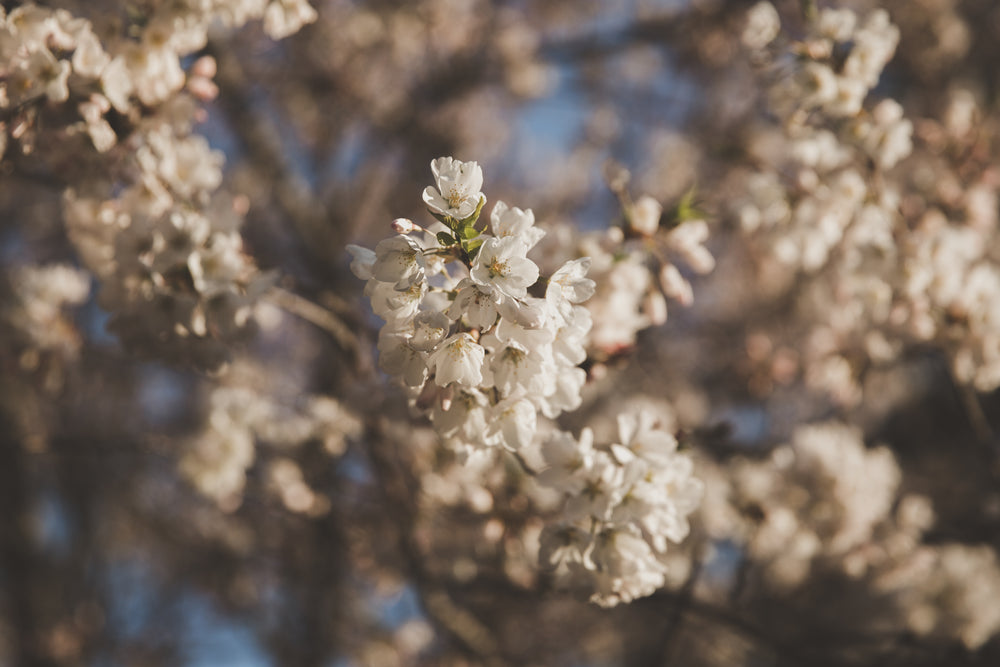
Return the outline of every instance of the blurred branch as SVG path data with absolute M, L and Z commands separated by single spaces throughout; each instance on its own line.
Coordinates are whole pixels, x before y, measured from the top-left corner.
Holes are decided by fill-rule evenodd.
M 273 304 L 321 328 L 331 334 L 343 350 L 350 353 L 356 357 L 359 350 L 359 344 L 357 338 L 350 328 L 332 312 L 296 294 L 278 287 L 273 287 L 267 294 L 267 299 Z
M 330 215 L 322 201 L 315 197 L 310 188 L 297 174 L 287 159 L 276 128 L 257 110 L 259 106 L 252 98 L 249 92 L 253 86 L 241 64 L 239 54 L 230 47 L 210 41 L 205 51 L 216 59 L 218 68 L 215 80 L 220 90 L 218 103 L 228 117 L 230 127 L 240 139 L 248 154 L 254 170 L 258 172 L 261 180 L 271 184 L 275 202 L 289 219 L 299 235 L 306 250 L 321 260 L 329 258 L 326 252 L 337 247 L 331 228 Z
M 967 383 L 962 382 L 953 376 L 953 381 L 960 398 L 971 428 L 978 442 L 985 445 L 993 441 L 994 435 L 993 430 L 983 410 L 975 389 Z
M 726 20 L 735 13 L 743 11 L 753 5 L 756 0 L 729 0 L 724 2 L 710 4 L 687 11 L 678 11 L 671 14 L 639 18 L 623 26 L 617 24 L 611 29 L 601 27 L 593 31 L 566 38 L 551 39 L 542 43 L 538 52 L 545 59 L 574 61 L 605 58 L 609 55 L 629 50 L 640 44 L 651 44 L 686 52 L 692 44 L 688 41 L 691 36 L 703 34 L 706 25 Z
M 653 649 L 657 658 L 657 664 L 666 664 L 666 659 L 680 632 L 684 621 L 684 612 L 691 603 L 694 595 L 694 588 L 701 573 L 704 561 L 703 555 L 705 542 L 700 542 L 695 546 L 692 556 L 691 570 L 683 585 L 677 594 L 671 611 L 668 617 L 666 626 L 661 635 L 658 643 Z
M 14 663 L 28 667 L 45 664 L 38 650 L 40 640 L 32 602 L 34 595 L 32 590 L 33 566 L 39 561 L 30 553 L 29 546 L 31 542 L 26 526 L 28 507 L 28 478 L 22 446 L 13 440 L 13 428 L 0 414 L 0 436 L 5 440 L 11 438 L 8 446 L 0 448 L 0 516 L 4 517 L 0 525 L 0 571 L 4 572 L 2 589 L 4 611 L 3 620 L 10 624 L 3 629 L 11 642 L 9 655 L 14 656 Z
M 419 490 L 398 467 L 406 462 L 386 451 L 391 443 L 378 424 L 370 424 L 367 451 L 375 474 L 379 481 L 378 486 L 389 506 L 386 514 L 395 524 L 398 546 L 409 575 L 420 593 L 424 609 L 430 618 L 470 657 L 490 666 L 505 664 L 499 643 L 487 626 L 455 601 L 443 585 L 438 584 L 423 562 L 423 557 L 415 543 L 412 529 L 416 525 Z

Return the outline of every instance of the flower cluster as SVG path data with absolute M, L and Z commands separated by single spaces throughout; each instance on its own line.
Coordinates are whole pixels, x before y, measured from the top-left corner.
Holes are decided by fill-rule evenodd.
M 924 214 L 908 239 L 901 267 L 902 297 L 895 313 L 909 334 L 919 340 L 934 340 L 950 352 L 954 376 L 984 392 L 1000 387 L 1000 256 L 995 252 L 1000 233 L 997 217 L 997 194 L 995 186 L 982 184 L 969 190 L 966 211 L 950 220 L 939 209 L 931 209 Z
M 37 128 L 34 120 L 41 103 L 75 105 L 77 118 L 67 126 L 67 132 L 86 132 L 98 152 L 108 151 L 119 139 L 107 118 L 110 111 L 135 119 L 142 111 L 137 102 L 149 108 L 166 102 L 189 82 L 180 59 L 206 45 L 209 29 L 216 20 L 235 27 L 255 18 L 263 18 L 266 32 L 275 39 L 285 37 L 316 18 L 316 13 L 306 0 L 211 0 L 195 3 L 145 2 L 142 15 L 136 17 L 135 33 L 115 35 L 120 28 L 100 17 L 98 26 L 63 9 L 54 10 L 27 3 L 5 14 L 0 7 L 0 107 L 13 113 L 9 136 L 21 144 L 21 149 L 30 151 Z M 195 81 L 193 87 L 210 94 L 212 87 L 209 82 Z M 7 136 L 4 132 L 0 147 L 1 157 Z M 103 41 L 100 36 L 113 36 Z
M 228 356 L 222 341 L 234 340 L 249 321 L 255 301 L 271 283 L 243 252 L 239 226 L 242 220 L 233 200 L 211 195 L 221 182 L 222 155 L 210 149 L 205 140 L 164 122 L 148 122 L 128 140 L 135 151 L 126 161 L 136 181 L 110 198 L 96 186 L 91 193 L 66 192 L 64 213 L 69 234 L 86 264 L 101 280 L 100 303 L 112 316 L 108 326 L 132 349 L 162 356 L 179 355 L 209 368 L 218 366 Z
M 798 48 L 800 58 L 793 75 L 786 78 L 774 90 L 773 102 L 778 108 L 789 107 L 807 110 L 817 109 L 833 117 L 852 117 L 859 113 L 867 94 L 877 83 L 883 69 L 892 56 L 899 41 L 899 30 L 891 23 L 885 10 L 875 10 L 861 21 L 855 12 L 846 8 L 824 8 L 809 26 L 809 31 Z M 760 21 L 765 14 L 759 10 L 751 15 L 751 21 Z M 777 35 L 773 29 L 756 31 L 767 35 Z M 755 47 L 765 40 L 760 39 L 750 43 Z
M 192 133 L 192 121 L 199 113 L 195 100 L 215 97 L 215 62 L 209 57 L 199 58 L 185 71 L 181 59 L 206 45 L 209 27 L 218 22 L 233 27 L 261 17 L 268 35 L 283 37 L 317 16 L 304 0 L 212 0 L 198 3 L 145 3 L 126 28 L 106 22 L 107 17 L 86 18 L 29 4 L 0 15 L 0 109 L 5 110 L 0 154 L 26 159 L 36 153 L 55 162 L 41 167 L 41 171 L 64 172 L 58 151 L 38 152 L 35 146 L 65 142 L 83 158 L 78 173 L 68 175 L 64 212 L 69 236 L 85 265 L 101 280 L 100 302 L 111 314 L 110 327 L 133 349 L 166 357 L 178 356 L 206 368 L 216 368 L 229 357 L 225 345 L 246 330 L 254 303 L 269 284 L 243 252 L 239 228 L 245 207 L 241 200 L 214 195 L 222 181 L 222 155 Z
M 287 454 L 306 441 L 320 440 L 326 452 L 334 456 L 341 455 L 346 448 L 345 438 L 355 436 L 360 429 L 359 418 L 336 400 L 320 396 L 309 396 L 292 406 L 279 403 L 256 391 L 242 387 L 220 386 L 212 391 L 209 401 L 210 408 L 204 429 L 190 440 L 178 464 L 181 472 L 199 492 L 215 501 L 222 509 L 233 510 L 241 504 L 248 472 L 258 459 L 258 443 L 266 443 L 279 452 Z M 328 508 L 329 502 L 306 485 L 298 466 L 289 456 L 276 456 L 267 461 L 267 481 L 289 510 L 311 514 L 323 513 Z
M 747 545 L 751 556 L 765 564 L 766 575 L 778 586 L 794 586 L 806 580 L 812 560 L 843 558 L 851 551 L 861 548 L 872 539 L 875 527 L 889 516 L 900 479 L 900 471 L 890 451 L 885 447 L 866 450 L 859 431 L 841 424 L 831 423 L 802 427 L 796 431 L 790 444 L 775 448 L 769 461 L 738 463 L 733 472 L 733 503 L 745 512 L 761 517 Z
M 776 169 L 757 173 L 747 182 L 748 199 L 737 212 L 744 230 L 754 234 L 765 234 L 773 255 L 787 265 L 815 272 L 826 264 L 834 248 L 844 242 L 855 219 L 867 226 L 886 224 L 895 216 L 896 199 L 891 190 L 878 190 L 867 185 L 861 165 L 871 159 L 879 169 L 889 169 L 911 152 L 912 125 L 894 100 L 883 100 L 869 114 L 861 106 L 898 43 L 898 31 L 882 10 L 870 14 L 861 25 L 850 9 L 824 9 L 810 25 L 810 33 L 802 44 L 791 73 L 782 70 L 780 56 L 775 56 L 775 68 L 781 76 L 773 87 L 771 104 L 785 122 L 784 151 L 773 141 L 762 143 L 760 159 Z M 748 29 L 767 17 L 776 21 L 778 15 L 763 2 L 751 14 Z M 876 232 L 855 234 L 863 244 Z M 794 175 L 791 183 L 783 182 L 782 173 Z M 749 40 L 756 45 L 763 40 Z
M 446 157 L 432 162 L 436 185 L 425 189 L 423 200 L 440 224 L 427 230 L 405 219 L 393 223 L 398 235 L 379 242 L 374 251 L 351 245 L 353 273 L 364 279 L 374 312 L 386 322 L 379 335 L 380 366 L 410 388 L 413 404 L 428 414 L 437 432 L 460 450 L 499 447 L 537 460 L 536 439 L 543 440 L 540 455 L 545 466 L 537 481 L 566 499 L 557 523 L 546 528 L 540 560 L 563 574 L 586 577 L 595 602 L 608 606 L 648 595 L 665 584 L 667 543 L 681 541 L 688 532 L 687 516 L 699 504 L 701 483 L 692 477 L 692 461 L 676 452 L 677 442 L 646 413 L 619 418 L 620 442 L 598 450 L 588 429 L 577 439 L 565 431 L 553 430 L 539 438 L 539 413 L 550 419 L 579 406 L 586 373 L 577 367 L 587 356 L 585 342 L 592 323 L 591 311 L 580 305 L 595 293 L 595 282 L 587 277 L 590 257 L 568 258 L 546 279 L 526 253 L 544 237 L 531 212 L 497 202 L 492 209 L 488 234 L 476 225 L 485 203 L 480 166 Z M 696 232 L 674 244 L 703 259 L 702 235 Z
M 899 284 L 900 252 L 896 239 L 901 233 L 900 192 L 895 182 L 883 175 L 912 152 L 912 125 L 897 102 L 886 98 L 867 110 L 863 104 L 898 42 L 898 32 L 881 9 L 862 20 L 848 9 L 824 9 L 810 22 L 805 40 L 792 48 L 796 60 L 790 73 L 782 64 L 787 53 L 764 54 L 763 38 L 746 40 L 759 57 L 768 58 L 779 77 L 771 91 L 771 104 L 784 124 L 754 149 L 760 168 L 746 179 L 746 197 L 734 210 L 750 243 L 764 255 L 779 260 L 762 267 L 761 282 L 784 283 L 784 289 L 797 292 L 797 306 L 806 321 L 815 323 L 795 353 L 807 384 L 830 394 L 839 403 L 852 404 L 860 400 L 861 389 L 856 372 L 860 358 L 884 362 L 899 353 L 893 329 L 893 303 Z M 762 2 L 751 12 L 748 30 L 771 36 L 770 22 L 779 20 L 772 7 Z M 795 271 L 806 271 L 811 280 L 795 280 Z
M 589 257 L 592 265 L 588 274 L 596 283 L 595 295 L 585 305 L 592 315 L 593 326 L 586 342 L 589 356 L 595 359 L 606 359 L 634 347 L 638 331 L 662 324 L 667 320 L 667 299 L 689 307 L 694 298 L 692 284 L 678 266 L 685 266 L 698 275 L 713 271 L 715 259 L 705 245 L 709 236 L 708 224 L 692 206 L 690 193 L 681 200 L 672 214 L 668 214 L 657 200 L 645 194 L 634 201 L 625 192 L 629 175 L 623 168 L 615 167 L 609 177 L 609 184 L 619 197 L 624 215 L 624 226 L 601 231 L 582 232 L 572 225 L 553 226 L 540 245 L 543 266 L 553 267 L 577 257 Z
M 415 405 L 426 411 L 440 434 L 477 447 L 501 446 L 513 451 L 522 449 L 533 441 L 539 412 L 550 418 L 579 406 L 586 373 L 577 367 L 586 357 L 583 341 L 592 324 L 590 314 L 581 304 L 594 293 L 594 282 L 585 276 L 590 263 L 586 258 L 568 261 L 547 278 L 540 279 L 538 266 L 526 255 L 545 233 L 536 227 L 533 213 L 498 201 L 490 214 L 489 233 L 477 226 L 486 198 L 481 192 L 483 177 L 479 164 L 442 157 L 431 162 L 436 184 L 424 190 L 424 202 L 439 222 L 428 230 L 402 219 L 393 224 L 399 235 L 379 242 L 374 251 L 351 245 L 353 272 L 367 282 L 366 291 L 376 315 L 386 321 L 378 340 L 380 366 L 411 389 Z
M 942 170 L 941 154 L 960 155 L 969 138 L 969 119 L 976 114 L 975 101 L 957 91 L 942 126 L 925 120 L 926 136 L 938 138 L 925 154 L 914 154 L 913 127 L 898 102 L 886 98 L 867 110 L 862 104 L 898 40 L 898 32 L 880 10 L 861 22 L 851 11 L 826 9 L 818 14 L 797 56 L 799 70 L 778 82 L 772 101 L 785 122 L 783 141 L 761 142 L 760 163 L 768 166 L 747 178 L 748 197 L 736 211 L 745 232 L 767 253 L 789 268 L 801 268 L 816 276 L 812 282 L 801 284 L 800 312 L 817 323 L 808 335 L 802 364 L 808 384 L 828 391 L 839 403 L 858 403 L 862 388 L 856 369 L 896 359 L 906 343 L 933 342 L 949 355 L 955 379 L 987 392 L 1000 384 L 1000 270 L 994 249 L 998 229 L 996 209 L 997 189 L 988 165 L 967 161 L 946 177 L 929 184 L 924 174 Z M 772 34 L 765 24 L 777 15 L 759 5 L 751 14 L 748 31 Z M 806 72 L 814 78 L 812 87 L 801 85 Z M 748 39 L 759 50 L 763 39 Z M 970 179 L 967 191 L 957 183 Z M 899 164 L 907 156 L 914 166 Z
M 677 442 L 673 435 L 659 428 L 653 416 L 646 411 L 618 416 L 619 442 L 600 448 L 594 446 L 592 433 L 585 429 L 578 439 L 566 432 L 557 432 L 542 445 L 542 452 L 547 464 L 538 481 L 559 492 L 566 500 L 561 522 L 546 527 L 543 533 L 541 560 L 563 578 L 588 578 L 595 591 L 590 600 L 604 606 L 612 606 L 648 595 L 664 585 L 667 566 L 665 559 L 669 542 L 680 543 L 689 533 L 688 515 L 696 509 L 701 499 L 702 483 L 692 476 L 693 465 L 691 459 L 677 451 Z
M 774 449 L 768 459 L 752 461 L 737 456 L 720 469 L 699 460 L 700 473 L 706 478 L 706 497 L 697 519 L 713 539 L 737 545 L 757 567 L 760 580 L 751 584 L 808 595 L 808 589 L 827 576 L 835 576 L 844 590 L 836 596 L 820 584 L 818 591 L 833 612 L 850 615 L 853 604 L 870 605 L 873 593 L 886 605 L 877 621 L 881 629 L 957 640 L 974 650 L 1000 631 L 1000 615 L 994 602 L 1000 587 L 1000 564 L 989 547 L 957 543 L 927 543 L 925 536 L 936 520 L 932 499 L 913 493 L 900 493 L 902 471 L 893 453 L 886 446 L 866 447 L 860 430 L 837 421 L 798 427 L 789 442 Z M 872 589 L 855 600 L 849 590 L 854 586 Z
M 21 266 L 13 268 L 4 278 L 10 281 L 14 299 L 0 311 L 0 325 L 10 333 L 16 347 L 35 352 L 52 351 L 75 357 L 81 341 L 79 335 L 63 311 L 66 307 L 78 305 L 85 301 L 90 291 L 90 281 L 87 273 L 66 265 L 54 264 L 42 266 Z M 22 366 L 27 359 L 22 356 Z

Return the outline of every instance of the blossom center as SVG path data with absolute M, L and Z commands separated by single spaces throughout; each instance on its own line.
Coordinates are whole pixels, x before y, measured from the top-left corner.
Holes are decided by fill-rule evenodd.
M 526 355 L 527 354 L 523 351 L 513 347 L 507 347 L 503 353 L 503 357 L 504 361 L 513 365 L 518 366 L 520 365 Z
M 464 202 L 467 197 L 467 187 L 455 184 L 451 187 L 445 197 L 450 207 L 457 208 Z
M 501 261 L 499 257 L 494 257 L 488 267 L 489 273 L 491 278 L 499 276 L 506 276 L 508 269 L 508 262 L 504 261 Z
M 459 338 L 450 345 L 449 354 L 452 359 L 458 359 L 465 355 L 467 349 L 466 338 Z

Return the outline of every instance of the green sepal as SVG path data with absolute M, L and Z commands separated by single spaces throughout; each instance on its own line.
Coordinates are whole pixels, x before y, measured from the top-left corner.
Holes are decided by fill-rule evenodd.
M 481 233 L 471 224 L 462 227 L 459 232 L 460 237 L 466 240 L 470 240 L 476 238 Z
M 474 226 L 475 222 L 477 221 L 486 202 L 486 196 L 481 196 L 478 204 L 474 212 L 469 216 L 458 223 L 463 229 L 467 226 Z
M 435 235 L 438 241 L 442 246 L 448 247 L 453 245 L 458 242 L 454 237 L 446 232 L 439 232 Z
M 704 212 L 697 208 L 696 203 L 696 192 L 695 188 L 690 188 L 682 197 L 677 207 L 677 216 L 680 221 L 686 221 L 696 219 L 703 219 L 705 216 Z
M 486 240 L 482 238 L 477 238 L 469 241 L 463 241 L 463 247 L 469 257 L 470 261 L 474 260 L 480 248 Z
M 428 211 L 435 219 L 449 227 L 453 230 L 456 222 L 455 219 L 450 216 L 445 215 L 428 210 Z

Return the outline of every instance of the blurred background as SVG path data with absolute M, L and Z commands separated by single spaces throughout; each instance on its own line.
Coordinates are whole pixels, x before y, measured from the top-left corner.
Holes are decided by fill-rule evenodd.
M 205 46 L 181 59 L 186 72 L 204 55 L 214 58 L 216 93 L 199 102 L 194 130 L 225 156 L 222 187 L 244 215 L 243 250 L 278 289 L 256 311 L 256 330 L 228 349 L 226 373 L 138 353 L 110 332 L 95 280 L 44 318 L 31 313 L 32 300 L 61 300 L 33 290 L 25 267 L 82 264 L 63 224 L 65 192 L 92 163 L 40 145 L 15 155 L 14 111 L 4 111 L 8 150 L 0 165 L 0 325 L 0 665 L 241 667 L 391 665 L 1000 665 L 1000 466 L 1000 395 L 955 379 L 948 344 L 908 343 L 883 364 L 843 352 L 849 380 L 809 375 L 811 337 L 829 312 L 800 297 L 814 284 L 834 290 L 838 273 L 781 271 L 740 225 L 752 174 L 773 167 L 761 155 L 782 154 L 781 125 L 766 96 L 777 75 L 740 45 L 750 3 L 743 0 L 313 0 L 318 18 L 287 39 L 273 41 L 256 21 L 238 29 L 213 26 Z M 691 306 L 641 304 L 637 334 L 612 348 L 592 348 L 583 408 L 559 421 L 574 433 L 587 424 L 610 439 L 616 412 L 635 404 L 650 406 L 677 434 L 709 488 L 688 540 L 677 548 L 667 589 L 609 611 L 587 603 L 585 592 L 558 587 L 537 564 L 538 536 L 554 506 L 515 465 L 462 465 L 377 368 L 374 345 L 379 325 L 349 268 L 348 242 L 374 248 L 395 217 L 431 222 L 419 195 L 431 183 L 430 160 L 448 155 L 482 164 L 487 198 L 534 210 L 556 252 L 572 254 L 624 224 L 622 201 L 608 184 L 609 170 L 626 169 L 630 197 L 651 196 L 670 214 L 692 200 L 708 224 L 715 270 L 704 276 L 682 265 L 695 295 Z M 900 230 L 914 228 L 929 208 L 963 221 L 973 183 L 991 230 L 996 228 L 999 8 L 990 0 L 860 0 L 835 4 L 865 12 L 884 6 L 900 31 L 899 47 L 872 95 L 898 100 L 913 123 L 913 155 L 892 173 L 904 189 Z M 861 537 L 840 551 L 778 540 L 770 552 L 756 541 L 780 495 L 820 541 L 825 520 L 842 527 L 868 510 Z M 99 34 L 125 34 L 168 2 L 39 2 L 92 20 Z M 805 33 L 804 2 L 775 2 L 789 36 Z M 816 465 L 804 462 L 812 442 L 836 454 Z M 951 132 L 963 107 L 973 130 Z

